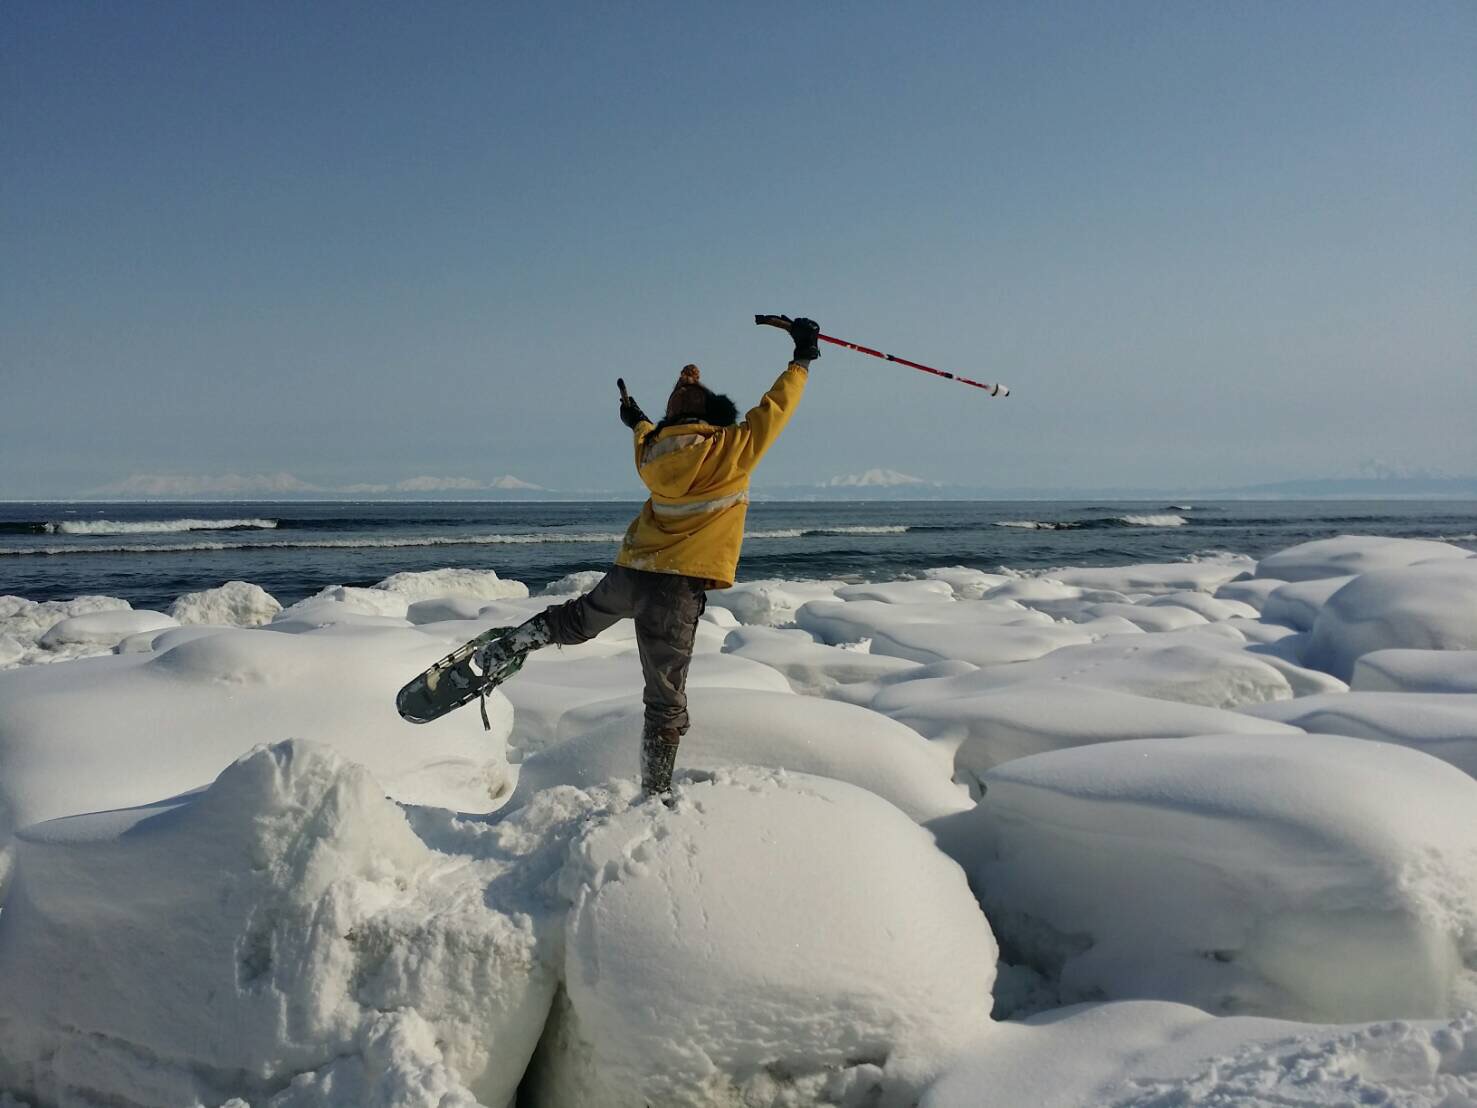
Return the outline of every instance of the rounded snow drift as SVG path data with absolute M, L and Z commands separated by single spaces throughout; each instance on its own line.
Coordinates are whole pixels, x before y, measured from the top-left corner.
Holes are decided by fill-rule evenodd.
M 588 832 L 563 870 L 561 887 L 572 903 L 566 930 L 566 998 L 545 1038 L 535 1076 L 538 1103 L 597 1104 L 610 1108 L 681 1103 L 759 1106 L 805 1103 L 910 1104 L 967 1041 L 988 1027 L 996 956 L 994 939 L 957 866 L 937 849 L 931 837 L 888 803 L 852 786 L 820 778 L 747 769 L 720 772 L 707 782 L 680 789 L 673 811 L 654 801 L 631 808 Z

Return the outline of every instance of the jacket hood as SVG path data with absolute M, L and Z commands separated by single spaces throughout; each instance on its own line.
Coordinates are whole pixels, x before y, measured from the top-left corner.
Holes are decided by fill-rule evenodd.
M 681 497 L 690 494 L 697 483 L 714 444 L 722 429 L 709 423 L 694 421 L 668 426 L 648 436 L 642 447 L 641 477 L 651 491 L 665 497 Z

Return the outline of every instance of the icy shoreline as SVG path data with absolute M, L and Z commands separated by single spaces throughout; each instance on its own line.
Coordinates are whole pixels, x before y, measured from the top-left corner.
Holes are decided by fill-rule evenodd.
M 491 1105 L 924 1105 L 1477 1104 L 1477 556 L 1442 542 L 1347 536 L 1249 558 L 1006 574 L 946 566 L 894 583 L 762 580 L 711 595 L 690 680 L 694 727 L 682 749 L 675 809 L 640 803 L 633 784 L 640 678 L 627 625 L 581 647 L 540 653 L 492 702 L 492 732 L 470 711 L 418 729 L 394 715 L 393 690 L 449 647 L 590 587 L 599 572 L 574 574 L 537 595 L 486 570 L 399 573 L 371 588 L 334 587 L 288 608 L 243 581 L 180 597 L 166 613 L 99 596 L 42 604 L 0 597 L 0 1105 Z

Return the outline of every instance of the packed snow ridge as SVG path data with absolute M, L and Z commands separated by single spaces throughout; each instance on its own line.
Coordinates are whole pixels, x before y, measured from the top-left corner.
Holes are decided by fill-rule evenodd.
M 569 575 L 537 594 L 486 569 L 397 573 L 371 587 L 334 586 L 289 607 L 241 580 L 181 596 L 163 613 L 96 596 L 43 603 L 0 597 L 0 1067 L 2 1107 L 202 1105 L 222 1108 L 725 1105 L 974 1108 L 980 1104 L 1477 1106 L 1477 557 L 1455 544 L 1342 536 L 1251 559 L 1222 555 L 1178 563 L 1018 572 L 949 566 L 893 582 L 753 580 L 710 596 L 689 681 L 693 728 L 683 742 L 671 806 L 642 800 L 635 784 L 641 705 L 634 633 L 622 624 L 584 646 L 539 652 L 489 700 L 491 731 L 469 710 L 417 728 L 394 713 L 393 694 L 407 678 L 481 630 L 513 623 L 594 586 L 598 568 Z

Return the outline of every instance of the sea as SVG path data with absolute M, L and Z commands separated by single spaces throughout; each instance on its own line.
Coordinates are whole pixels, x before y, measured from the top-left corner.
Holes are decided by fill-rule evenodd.
M 41 601 L 91 594 L 121 597 L 139 608 L 166 608 L 178 595 L 235 580 L 254 582 L 287 604 L 336 584 L 370 585 L 396 572 L 456 566 L 494 570 L 535 589 L 575 571 L 604 568 L 612 561 L 625 528 L 639 509 L 635 502 L 322 502 L 0 502 L 0 593 Z M 757 501 L 751 504 L 739 578 L 883 580 L 905 578 L 933 566 L 962 565 L 990 571 L 1199 560 L 1239 553 L 1256 557 L 1299 543 L 1347 533 L 1444 540 L 1477 552 L 1477 501 L 1431 500 L 1367 501 L 895 501 Z

